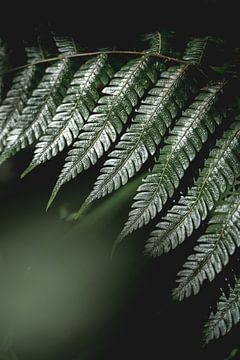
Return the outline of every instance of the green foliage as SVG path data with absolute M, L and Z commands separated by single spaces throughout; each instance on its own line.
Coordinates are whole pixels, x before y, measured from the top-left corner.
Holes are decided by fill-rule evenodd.
M 204 331 L 206 342 L 208 342 L 214 338 L 218 338 L 224 335 L 230 331 L 233 325 L 238 323 L 240 320 L 240 280 L 236 279 L 234 288 L 230 288 L 230 293 L 228 297 L 223 293 L 218 302 L 217 306 L 217 310 L 215 314 L 213 313 L 210 314 L 209 320 L 205 327 L 205 331 Z
M 97 90 L 96 91 L 97 86 L 103 86 L 107 84 L 111 76 L 113 71 L 108 63 L 107 55 L 100 55 L 97 57 L 89 60 L 81 66 L 75 73 L 67 91 L 66 95 L 57 110 L 52 120 L 37 143 L 33 159 L 31 163 L 24 173 L 25 175 L 39 164 L 48 160 L 55 156 L 67 146 L 70 146 L 79 133 L 88 118 L 90 113 L 94 108 L 99 97 Z
M 197 245 L 194 249 L 195 253 L 189 256 L 186 263 L 183 266 L 184 269 L 179 272 L 178 287 L 174 290 L 173 295 L 176 299 L 182 299 L 191 295 L 192 293 L 197 294 L 199 291 L 202 284 L 205 280 L 213 281 L 217 274 L 221 272 L 224 266 L 226 266 L 229 261 L 229 257 L 235 252 L 236 248 L 240 246 L 239 230 L 240 218 L 240 194 L 235 194 L 226 198 L 214 211 L 212 216 L 209 221 L 205 234 L 200 237 L 197 242 Z
M 198 228 L 203 220 L 207 217 L 208 213 L 212 210 L 221 197 L 235 182 L 240 172 L 240 127 L 238 118 L 230 127 L 217 142 L 215 146 L 210 153 L 193 187 L 189 189 L 186 195 L 181 197 L 177 205 L 174 205 L 156 226 L 156 230 L 153 231 L 150 238 L 147 243 L 146 248 L 153 256 L 157 256 L 174 248 L 183 242 L 186 238 L 191 236 L 194 230 Z M 191 147 L 189 153 L 192 149 Z
M 214 84 L 211 84 L 208 88 L 202 89 L 188 109 L 185 110 L 182 115 L 176 122 L 167 139 L 153 168 L 143 181 L 137 191 L 128 220 L 121 234 L 121 239 L 136 229 L 148 224 L 162 209 L 167 200 L 174 195 L 176 189 L 187 170 L 198 154 L 207 140 L 216 130 L 217 126 L 221 124 L 225 119 L 224 112 L 224 108 L 221 113 L 216 111 L 216 107 L 223 99 L 222 91 L 227 85 L 225 81 Z
M 113 192 L 126 184 L 139 172 L 143 179 L 137 189 L 127 221 L 114 246 L 114 250 L 124 237 L 144 226 L 155 227 L 146 244 L 146 252 L 152 256 L 158 256 L 175 248 L 201 229 L 197 244 L 178 275 L 177 288 L 173 290 L 173 298 L 179 300 L 198 293 L 205 280 L 213 281 L 217 275 L 221 273 L 240 244 L 240 199 L 238 182 L 240 173 L 240 136 L 239 101 L 236 90 L 239 86 L 238 61 L 231 56 L 240 52 L 235 48 L 227 59 L 226 53 L 221 63 L 221 56 L 224 52 L 224 42 L 210 37 L 184 39 L 174 32 L 164 31 L 146 35 L 141 49 L 124 51 L 109 50 L 87 53 L 71 38 L 53 37 L 54 50 L 45 49 L 44 42 L 39 40 L 25 49 L 27 66 L 13 72 L 11 84 L 0 106 L 0 163 L 27 146 L 35 144 L 34 157 L 22 177 L 39 165 L 51 159 L 71 146 L 49 201 L 48 208 L 62 186 L 93 165 L 103 164 L 92 191 L 75 217 L 79 217 L 90 203 Z M 230 288 L 230 296 L 222 295 L 217 305 L 217 313 L 211 314 L 205 329 L 206 342 L 226 333 L 240 320 L 239 312 L 240 304 L 239 278 L 234 288 Z M 0 72 L 5 69 L 5 45 L 0 42 Z M 178 42 L 185 45 L 175 47 Z M 206 229 L 202 226 L 206 222 Z

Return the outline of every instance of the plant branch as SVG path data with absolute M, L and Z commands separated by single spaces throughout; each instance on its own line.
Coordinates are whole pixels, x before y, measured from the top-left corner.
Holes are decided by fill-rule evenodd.
M 21 70 L 28 67 L 35 65 L 51 62 L 59 60 L 84 57 L 90 56 L 94 56 L 103 54 L 116 55 L 131 55 L 136 56 L 138 55 L 143 56 L 147 56 L 157 58 L 162 60 L 175 62 L 184 64 L 188 64 L 190 62 L 188 61 L 187 61 L 168 56 L 162 55 L 158 53 L 151 53 L 138 51 L 116 50 L 108 50 L 106 51 L 98 51 L 82 53 L 72 54 L 66 55 L 62 55 L 45 59 L 32 62 L 28 64 L 21 65 L 17 67 L 12 68 L 1 73 L 1 75 L 8 73 L 11 73 L 15 71 Z

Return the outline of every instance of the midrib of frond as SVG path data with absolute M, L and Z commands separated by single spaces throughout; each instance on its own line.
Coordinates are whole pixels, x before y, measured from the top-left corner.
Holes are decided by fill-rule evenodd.
M 226 216 L 224 216 L 224 221 L 220 224 L 222 224 L 220 233 L 214 233 L 217 237 L 216 241 L 213 248 L 212 248 L 210 252 L 208 252 L 202 261 L 197 262 L 198 265 L 191 274 L 191 275 L 186 277 L 185 280 L 180 282 L 178 287 L 176 289 L 176 293 L 181 293 L 187 285 L 191 283 L 204 268 L 208 263 L 212 256 L 220 246 L 221 243 L 225 240 L 224 236 L 228 234 L 228 228 L 232 226 L 232 219 L 234 218 L 234 214 L 240 210 L 239 206 L 240 206 L 239 202 L 237 202 L 232 204 L 232 206 L 230 206 Z M 206 236 L 208 235 L 207 233 Z
M 97 195 L 102 189 L 106 187 L 109 182 L 111 182 L 118 173 L 120 169 L 124 167 L 132 156 L 142 141 L 142 139 L 148 130 L 153 118 L 158 114 L 159 110 L 164 108 L 164 103 L 169 100 L 169 98 L 171 95 L 173 90 L 176 86 L 176 85 L 181 78 L 184 77 L 186 70 L 189 66 L 189 64 L 185 65 L 183 65 L 181 70 L 178 74 L 173 80 L 172 84 L 162 92 L 164 93 L 165 92 L 161 98 L 161 102 L 155 107 L 149 116 L 147 121 L 145 122 L 147 123 L 142 124 L 142 128 L 138 138 L 134 143 L 130 151 L 124 159 L 123 157 L 123 161 L 119 163 L 119 164 L 115 169 L 114 167 L 114 172 L 109 175 L 104 181 L 101 185 L 101 186 L 96 188 L 96 195 L 95 192 L 88 197 L 85 201 L 86 205 L 95 199 L 96 199 Z M 161 139 L 159 137 L 159 143 Z
M 109 118 L 111 118 L 112 114 L 112 112 L 114 112 L 116 107 L 120 104 L 124 95 L 124 91 L 130 84 L 141 66 L 148 58 L 147 56 L 143 56 L 140 60 L 138 64 L 135 68 L 132 73 L 129 77 L 125 79 L 125 83 L 124 84 L 115 95 L 111 96 L 115 99 L 111 102 L 110 110 L 108 110 L 108 113 L 102 125 L 101 124 L 101 129 L 91 138 L 91 141 L 88 141 L 89 143 L 88 147 L 84 149 L 83 153 L 73 162 L 71 167 L 67 169 L 70 172 L 75 168 L 77 164 L 81 162 L 84 157 L 85 157 L 87 152 L 92 148 L 93 148 L 101 136 L 105 128 L 107 123 L 109 122 Z
M 190 126 L 186 127 L 184 133 L 182 133 L 178 140 L 171 149 L 170 153 L 167 156 L 166 162 L 162 170 L 161 175 L 157 184 L 156 188 L 149 199 L 147 203 L 144 207 L 141 207 L 141 211 L 139 211 L 138 217 L 141 217 L 149 207 L 153 201 L 156 195 L 159 191 L 163 180 L 166 175 L 166 171 L 172 158 L 172 155 L 176 152 L 178 147 L 180 147 L 181 142 L 185 140 L 184 139 L 189 131 Z M 191 119 L 191 124 L 193 124 L 198 116 L 202 114 L 202 118 L 205 114 L 205 111 L 211 106 L 217 93 L 221 93 L 220 92 L 224 86 L 225 86 L 226 82 L 222 84 L 222 85 L 218 90 L 217 92 L 212 93 L 210 97 L 209 96 L 208 101 L 207 103 L 203 102 L 200 106 L 198 110 Z M 135 222 L 136 220 L 134 217 L 133 221 Z
M 202 62 L 203 58 L 205 54 L 206 48 L 209 40 L 209 36 L 207 36 L 206 38 L 205 36 L 205 41 L 204 46 L 202 50 L 200 58 L 198 62 L 199 66 Z
M 164 233 L 164 239 L 160 238 L 162 239 L 161 247 L 163 247 L 164 243 L 169 241 L 168 240 L 170 234 L 175 232 L 176 230 L 185 220 L 192 212 L 197 205 L 200 200 L 204 189 L 207 182 L 209 182 L 214 169 L 216 168 L 218 163 L 221 159 L 222 158 L 224 158 L 224 154 L 228 151 L 228 148 L 232 141 L 239 135 L 240 135 L 240 130 L 238 129 L 232 132 L 234 133 L 228 138 L 226 143 L 225 144 L 224 148 L 219 151 L 217 156 L 211 164 L 207 172 L 207 175 L 201 180 L 203 180 L 201 185 L 199 189 L 197 187 L 197 195 L 195 200 L 194 200 L 189 208 L 186 213 L 182 216 L 180 218 L 178 222 L 172 226 L 171 227 L 171 223 L 168 229 Z M 151 248 L 155 248 L 159 246 L 154 244 Z M 194 188 L 196 188 L 195 185 Z M 204 218 L 201 219 L 204 220 Z
M 162 43 L 162 37 L 160 32 L 156 32 L 156 34 L 158 38 L 158 53 L 160 54 L 161 53 Z

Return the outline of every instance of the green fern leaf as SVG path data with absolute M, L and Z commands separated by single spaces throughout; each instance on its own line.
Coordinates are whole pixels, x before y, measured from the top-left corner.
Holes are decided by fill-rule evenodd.
M 6 144 L 6 139 L 9 133 L 15 126 L 23 109 L 32 93 L 34 89 L 37 85 L 39 80 L 40 72 L 36 65 L 34 65 L 26 68 L 26 69 L 19 71 L 13 80 L 11 89 L 8 92 L 0 108 L 0 152 Z M 28 59 L 28 63 L 41 59 L 41 55 L 40 51 L 36 48 L 26 48 L 26 52 Z
M 33 92 L 16 124 L 15 128 L 10 132 L 6 140 L 6 147 L 0 158 L 0 164 L 13 154 L 31 144 L 41 136 L 42 132 L 46 129 L 54 114 L 58 105 L 60 104 L 70 82 L 72 74 L 71 68 L 72 64 L 68 58 L 55 63 L 47 68 L 44 76 L 38 86 Z
M 63 56 L 68 55 L 75 54 L 81 51 L 81 49 L 79 46 L 72 37 L 66 37 L 54 35 L 53 37 L 57 48 L 59 53 L 63 55 Z
M 160 31 L 162 32 L 157 31 L 157 32 L 147 34 L 143 36 L 143 41 L 146 41 L 148 44 L 148 48 L 147 46 L 146 52 L 151 53 L 153 53 L 165 55 L 176 55 L 171 45 L 171 40 L 173 37 L 175 33 L 174 31 Z
M 157 225 L 146 245 L 146 250 L 154 256 L 157 256 L 174 248 L 192 234 L 194 230 L 200 226 L 201 221 L 205 219 L 208 213 L 215 205 L 225 191 L 233 184 L 240 172 L 240 136 L 239 119 L 237 119 L 224 134 L 222 138 L 218 140 L 215 148 L 211 151 L 203 169 L 198 177 L 194 186 L 188 191 L 187 195 L 181 197 L 179 203 L 169 210 L 168 214 Z
M 31 144 L 39 138 L 51 120 L 67 89 L 73 73 L 73 63 L 68 59 L 62 59 L 51 65 L 45 70 L 45 74 L 35 90 L 29 94 L 30 98 L 27 96 L 23 98 L 26 101 L 22 101 L 21 91 L 25 84 L 26 79 L 22 79 L 17 87 L 17 101 L 20 97 L 21 100 L 16 102 L 15 95 L 15 91 L 12 96 L 12 104 L 21 104 L 21 112 L 17 112 L 16 119 L 10 117 L 6 122 L 4 134 L 5 144 L 6 145 L 4 151 L 0 157 L 0 164 L 13 154 Z M 76 50 L 76 45 L 72 38 L 56 38 L 55 43 L 59 53 L 68 55 Z M 46 53 L 39 44 L 38 48 L 27 49 L 27 53 L 30 63 L 43 58 Z M 36 66 L 32 65 L 23 70 L 23 73 L 34 70 Z M 36 81 L 36 75 L 34 72 L 32 78 Z M 26 92 L 25 87 L 22 92 Z
M 215 314 L 213 312 L 211 313 L 208 321 L 205 326 L 204 333 L 204 338 L 206 343 L 214 339 L 218 339 L 221 336 L 223 336 L 228 333 L 231 329 L 233 325 L 239 323 L 240 319 L 240 279 L 235 279 L 235 284 L 234 288 L 230 288 L 230 293 L 228 297 L 223 293 L 218 302 L 217 306 L 217 310 Z
M 192 293 L 197 294 L 200 290 L 202 283 L 207 279 L 212 282 L 217 274 L 221 272 L 223 267 L 229 262 L 229 256 L 233 254 L 236 248 L 240 246 L 240 194 L 234 194 L 223 201 L 215 210 L 204 235 L 201 236 L 198 240 L 198 245 L 194 248 L 195 254 L 190 255 L 187 261 L 183 266 L 184 269 L 178 273 L 179 278 L 177 281 L 179 284 L 177 288 L 173 290 L 173 297 L 176 299 L 181 300 L 185 297 L 189 297 Z
M 166 140 L 165 145 L 160 151 L 160 155 L 156 161 L 152 170 L 139 187 L 136 195 L 127 221 L 123 230 L 120 235 L 120 239 L 137 229 L 149 223 L 162 209 L 167 200 L 172 197 L 182 178 L 190 164 L 202 148 L 209 136 L 224 119 L 224 115 L 216 111 L 216 107 L 223 99 L 222 92 L 224 87 L 226 87 L 228 82 L 223 81 L 215 84 L 212 84 L 200 91 L 194 101 L 190 106 L 177 121 Z
M 55 156 L 67 146 L 71 145 L 73 141 L 78 135 L 81 129 L 88 118 L 90 113 L 94 108 L 99 97 L 97 89 L 98 87 L 102 87 L 108 83 L 113 74 L 113 70 L 109 64 L 108 59 L 106 55 L 99 55 L 99 56 L 89 60 L 81 66 L 74 76 L 61 105 L 57 108 L 56 113 L 36 145 L 33 159 L 29 166 L 21 176 L 24 176 L 38 165 L 50 159 Z
M 202 64 L 205 56 L 207 52 L 206 53 L 206 48 L 209 42 L 209 36 L 202 38 L 194 38 L 190 40 L 187 44 L 184 56 L 183 55 L 183 60 L 190 61 L 193 63 L 198 64 Z
M 139 99 L 144 95 L 146 89 L 148 89 L 151 83 L 156 81 L 156 72 L 151 61 L 147 56 L 130 61 L 116 73 L 108 86 L 103 89 L 103 95 L 99 100 L 96 107 L 86 123 L 83 127 L 81 132 L 77 140 L 74 144 L 72 150 L 70 150 L 63 169 L 52 193 L 48 206 L 51 204 L 61 186 L 66 182 L 74 178 L 84 170 L 88 169 L 91 164 L 95 164 L 100 157 L 109 149 L 112 143 L 116 141 L 117 135 L 121 133 L 122 129 L 133 109 L 137 104 Z
M 117 189 L 124 184 L 139 171 L 150 155 L 154 155 L 157 146 L 165 135 L 168 129 L 190 99 L 197 92 L 199 84 L 194 75 L 192 68 L 187 65 L 170 67 L 167 71 L 163 72 L 155 87 L 149 91 L 148 96 L 143 101 L 131 125 L 123 135 L 101 170 L 101 173 L 96 182 L 93 190 L 87 199 L 84 204 L 88 204 L 95 199 L 106 195 Z

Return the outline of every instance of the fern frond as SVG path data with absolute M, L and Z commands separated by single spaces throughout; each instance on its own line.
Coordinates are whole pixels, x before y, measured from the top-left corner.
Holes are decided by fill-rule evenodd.
M 198 89 L 198 83 L 191 68 L 187 65 L 180 65 L 171 67 L 161 75 L 154 88 L 150 90 L 147 97 L 143 100 L 131 125 L 123 135 L 101 170 L 101 173 L 96 182 L 93 190 L 85 202 L 87 204 L 98 198 L 102 197 L 117 189 L 124 184 L 139 171 L 150 155 L 154 155 L 157 146 L 165 135 L 168 129 L 179 114 L 181 110 L 186 105 L 190 98 L 194 96 Z
M 41 81 L 37 87 L 33 92 L 24 109 L 14 128 L 7 136 L 5 149 L 0 157 L 0 164 L 13 154 L 31 144 L 37 139 L 39 138 L 50 122 L 55 112 L 58 105 L 60 104 L 70 82 L 72 74 L 72 63 L 68 58 L 55 63 L 47 68 Z
M 107 55 L 99 55 L 83 64 L 74 75 L 63 101 L 57 109 L 56 113 L 36 145 L 33 159 L 28 167 L 21 176 L 24 176 L 38 165 L 50 159 L 55 156 L 67 146 L 71 145 L 74 139 L 78 136 L 81 129 L 88 118 L 90 113 L 94 108 L 99 97 L 97 89 L 106 85 L 113 74 L 113 70 L 109 64 Z
M 173 49 L 171 46 L 171 40 L 175 33 L 174 31 L 155 31 L 157 32 L 147 34 L 143 36 L 143 41 L 147 42 L 148 46 L 146 50 L 146 52 L 151 53 L 155 53 L 165 55 L 173 55 L 174 53 Z
M 77 53 L 82 50 L 72 37 L 66 37 L 54 35 L 53 37 L 57 48 L 59 53 L 63 55 L 69 55 Z
M 207 140 L 210 134 L 214 133 L 217 127 L 225 118 L 223 114 L 216 111 L 216 107 L 223 99 L 222 90 L 227 86 L 227 82 L 223 81 L 218 83 L 212 84 L 202 89 L 193 102 L 177 121 L 174 127 L 170 132 L 150 174 L 143 180 L 137 191 L 128 219 L 120 236 L 122 238 L 137 229 L 149 223 L 162 209 L 167 200 L 172 197 L 187 169 Z
M 33 46 L 29 47 L 25 47 L 25 51 L 27 58 L 27 63 L 30 64 L 35 63 L 33 62 L 44 60 L 47 55 L 47 53 L 45 53 L 42 47 L 38 46 Z
M 86 123 L 83 127 L 81 132 L 78 138 L 73 145 L 73 149 L 69 151 L 64 167 L 53 190 L 48 206 L 50 205 L 62 185 L 66 182 L 74 178 L 84 170 L 88 169 L 91 164 L 95 164 L 100 157 L 109 149 L 112 143 L 116 141 L 117 135 L 121 133 L 122 129 L 133 109 L 137 104 L 139 99 L 144 95 L 145 91 L 149 88 L 150 84 L 156 81 L 156 72 L 151 61 L 147 56 L 145 56 L 130 61 L 117 72 L 107 87 L 103 88 L 103 95 L 99 100 L 96 107 Z
M 179 278 L 177 281 L 179 284 L 177 288 L 173 290 L 173 297 L 176 299 L 181 300 L 185 297 L 189 297 L 193 292 L 194 295 L 198 293 L 203 282 L 207 279 L 212 282 L 217 274 L 221 272 L 223 267 L 229 262 L 229 256 L 233 254 L 236 248 L 240 246 L 240 194 L 235 194 L 226 198 L 215 210 L 208 224 L 209 224 L 204 234 L 198 240 L 198 244 L 194 249 L 195 253 L 189 256 L 187 262 L 183 265 L 183 269 L 178 274 Z
M 217 305 L 217 310 L 215 314 L 213 312 L 211 313 L 208 321 L 205 326 L 204 333 L 204 339 L 206 343 L 207 343 L 215 338 L 216 339 L 227 334 L 235 324 L 239 323 L 240 319 L 240 279 L 235 279 L 235 284 L 234 288 L 230 288 L 230 293 L 228 297 L 223 293 L 220 298 Z
M 11 104 L 10 108 L 10 117 L 7 113 L 7 119 L 1 133 L 5 146 L 4 151 L 0 158 L 0 163 L 6 160 L 9 156 L 31 144 L 38 139 L 52 118 L 58 105 L 60 104 L 69 84 L 72 76 L 72 71 L 73 63 L 68 59 L 62 59 L 46 68 L 45 74 L 35 89 L 30 88 L 31 78 L 36 81 L 37 77 L 35 72 L 38 68 L 34 65 L 25 68 L 21 73 L 23 77 L 17 78 L 17 84 L 9 95 Z M 75 44 L 71 38 L 63 38 L 63 40 L 56 38 L 55 44 L 60 54 L 68 54 L 71 48 L 71 55 L 75 48 Z M 29 63 L 42 59 L 46 53 L 39 43 L 39 47 L 27 48 L 26 51 Z M 5 100 L 8 106 L 8 95 Z M 30 72 L 30 79 L 26 78 Z M 4 115 L 6 110 L 3 108 Z M 7 105 L 7 112 L 9 109 Z
M 187 195 L 181 197 L 178 204 L 172 207 L 164 218 L 157 225 L 146 245 L 146 250 L 154 256 L 160 255 L 174 248 L 192 234 L 194 230 L 198 228 L 209 212 L 215 205 L 225 191 L 232 185 L 239 174 L 240 170 L 240 119 L 236 119 L 226 132 L 224 133 L 222 138 L 217 141 L 215 148 L 211 151 L 203 169 L 196 181 L 194 186 L 188 191 Z
M 183 60 L 190 61 L 193 63 L 198 64 L 200 64 L 199 65 L 203 63 L 204 57 L 206 53 L 206 48 L 208 44 L 209 40 L 209 36 L 202 38 L 194 38 L 192 39 L 187 43 L 185 53 L 183 57 Z
M 11 130 L 15 127 L 21 113 L 33 91 L 36 87 L 39 81 L 39 69 L 34 65 L 19 71 L 13 80 L 11 88 L 8 92 L 0 107 L 0 152 L 6 144 L 6 138 Z M 37 48 L 26 48 L 26 52 L 28 59 L 28 63 L 41 59 L 41 54 Z

